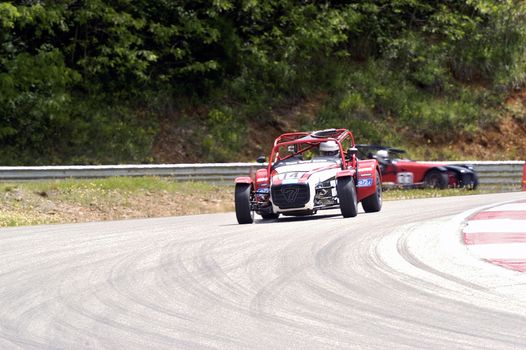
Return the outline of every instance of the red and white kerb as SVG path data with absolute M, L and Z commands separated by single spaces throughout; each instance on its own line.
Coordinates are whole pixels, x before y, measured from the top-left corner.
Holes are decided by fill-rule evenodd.
M 526 200 L 522 200 L 514 203 L 501 205 L 488 209 L 486 209 L 473 215 L 467 220 L 467 224 L 463 230 L 463 235 L 464 241 L 471 253 L 480 258 L 495 264 L 511 269 L 522 272 L 526 272 Z

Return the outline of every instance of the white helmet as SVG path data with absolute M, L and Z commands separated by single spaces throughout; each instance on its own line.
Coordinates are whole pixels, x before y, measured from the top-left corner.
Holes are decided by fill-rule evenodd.
M 319 149 L 320 151 L 320 155 L 327 156 L 333 156 L 338 154 L 339 148 L 338 144 L 334 141 L 328 141 L 320 143 Z
M 377 157 L 384 158 L 388 158 L 389 156 L 389 154 L 387 150 L 385 150 L 381 149 L 383 150 L 378 150 L 376 154 Z

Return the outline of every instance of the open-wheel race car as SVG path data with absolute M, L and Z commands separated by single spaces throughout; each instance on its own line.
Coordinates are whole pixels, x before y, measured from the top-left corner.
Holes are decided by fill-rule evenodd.
M 401 149 L 377 145 L 364 145 L 360 144 L 356 146 L 359 152 L 358 157 L 366 159 L 376 159 L 380 166 L 383 184 L 387 187 L 422 187 L 443 189 L 448 188 L 457 188 L 476 189 L 478 185 L 478 177 L 472 166 L 465 164 L 449 164 L 437 162 L 419 162 L 401 158 L 405 151 Z
M 235 179 L 235 207 L 237 220 L 241 224 L 253 223 L 255 213 L 261 215 L 263 219 L 277 219 L 280 214 L 294 216 L 313 215 L 319 210 L 339 208 L 344 218 L 357 216 L 359 201 L 365 212 L 376 212 L 381 210 L 382 204 L 381 178 L 378 162 L 374 159 L 358 160 L 353 134 L 345 129 L 328 129 L 319 131 L 286 133 L 276 138 L 266 167 L 257 170 L 254 177 L 239 177 Z M 266 163 L 265 156 L 260 156 L 257 162 Z

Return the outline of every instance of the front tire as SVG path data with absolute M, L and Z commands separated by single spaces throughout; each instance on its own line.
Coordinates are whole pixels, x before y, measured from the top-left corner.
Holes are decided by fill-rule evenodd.
M 366 198 L 361 201 L 362 205 L 363 208 L 366 213 L 377 212 L 381 210 L 382 204 L 382 191 L 380 177 L 380 176 L 377 170 L 376 173 L 376 189 L 375 194 L 372 195 Z
M 346 177 L 337 180 L 337 192 L 340 205 L 341 212 L 344 218 L 353 217 L 357 216 L 357 198 L 355 185 L 353 177 Z
M 236 217 L 239 224 L 248 224 L 253 223 L 254 217 L 254 213 L 251 209 L 251 184 L 236 184 L 235 191 L 235 205 Z
M 472 176 L 472 181 L 473 179 L 472 186 L 469 188 L 472 190 L 476 190 L 479 184 L 478 175 L 475 173 L 473 173 Z
M 449 181 L 447 172 L 443 172 L 436 169 L 433 169 L 428 172 L 425 176 L 424 181 L 426 189 L 427 188 L 433 188 L 444 189 L 448 187 L 448 183 Z
M 462 187 L 463 187 L 469 190 L 476 190 L 478 186 L 478 176 L 474 173 L 467 173 L 469 174 L 464 174 L 463 179 Z

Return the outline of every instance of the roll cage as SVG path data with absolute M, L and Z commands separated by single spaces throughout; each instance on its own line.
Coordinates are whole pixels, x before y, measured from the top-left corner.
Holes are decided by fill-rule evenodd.
M 312 132 L 299 132 L 283 134 L 276 138 L 271 153 L 268 164 L 268 173 L 270 174 L 273 166 L 276 162 L 281 161 L 298 156 L 314 148 L 317 148 L 320 143 L 328 141 L 335 141 L 339 148 L 339 153 L 343 170 L 347 169 L 350 165 L 355 168 L 356 166 L 356 158 L 346 159 L 346 152 L 343 151 L 342 143 L 348 140 L 350 143 L 350 148 L 355 148 L 355 142 L 352 133 L 346 129 L 329 129 Z M 287 147 L 289 146 L 293 146 L 293 151 L 283 157 L 279 151 L 281 147 Z M 347 164 L 350 160 L 351 164 Z

